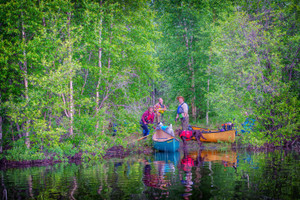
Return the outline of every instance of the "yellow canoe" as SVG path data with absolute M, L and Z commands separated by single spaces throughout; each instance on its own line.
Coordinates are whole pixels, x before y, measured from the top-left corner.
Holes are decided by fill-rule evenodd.
M 191 126 L 193 130 L 198 130 L 205 131 L 218 132 L 218 130 L 211 129 L 198 127 L 196 126 Z
M 203 133 L 203 136 L 207 139 L 200 138 L 200 141 L 207 142 L 211 142 L 215 143 L 220 142 L 227 142 L 232 143 L 236 140 L 235 139 L 236 130 L 220 131 L 216 130 L 212 130 L 204 128 L 196 127 L 197 126 L 192 126 L 193 130 L 212 131 L 208 133 Z

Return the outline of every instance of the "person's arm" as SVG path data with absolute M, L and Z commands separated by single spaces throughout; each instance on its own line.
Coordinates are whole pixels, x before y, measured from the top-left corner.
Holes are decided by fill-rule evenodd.
M 154 110 L 155 114 L 157 111 L 158 113 L 159 107 L 158 103 L 154 105 Z
M 142 116 L 142 120 L 144 124 L 148 124 L 147 123 L 145 120 L 146 115 L 147 111 L 145 112 L 144 112 Z
M 155 116 L 153 112 L 152 116 L 151 121 L 152 125 L 153 124 Z
M 184 117 L 187 117 L 187 114 L 189 113 L 184 113 Z
M 179 116 L 179 115 L 177 112 L 176 118 L 175 121 L 177 121 L 177 120 Z M 177 110 L 178 113 L 178 110 L 180 108 L 177 108 Z
M 160 115 L 159 111 L 159 107 L 158 104 L 155 104 L 154 108 L 154 112 L 156 115 Z
M 164 105 L 164 111 L 168 110 L 167 109 L 166 105 Z

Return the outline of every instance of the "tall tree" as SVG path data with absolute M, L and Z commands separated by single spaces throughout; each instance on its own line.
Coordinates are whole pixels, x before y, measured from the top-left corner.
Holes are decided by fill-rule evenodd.
M 13 77 L 9 80 L 12 86 L 15 84 L 23 84 L 21 91 L 22 95 L 18 97 L 16 96 L 11 98 L 19 98 L 20 102 L 17 106 L 21 110 L 17 111 L 13 110 L 10 111 L 12 115 L 11 118 L 17 125 L 18 128 L 21 122 L 21 128 L 24 134 L 25 138 L 25 143 L 28 149 L 30 146 L 29 132 L 30 122 L 30 118 L 26 110 L 27 110 L 28 106 L 30 85 L 29 87 L 28 77 L 32 72 L 33 57 L 31 49 L 33 37 L 38 34 L 38 27 L 37 23 L 39 19 L 39 12 L 37 1 L 25 1 L 14 2 L 10 1 L 5 3 L 2 8 L 5 13 L 2 17 L 5 17 L 6 21 L 4 23 L 3 29 L 5 32 L 3 39 L 8 46 L 9 50 L 5 52 L 6 57 L 5 62 L 6 68 L 18 71 L 18 72 L 22 78 L 16 80 Z M 19 65 L 19 68 L 15 67 Z M 17 81 L 14 84 L 13 81 Z M 8 63 L 10 65 L 8 68 Z
M 205 98 L 208 94 L 209 86 L 208 86 L 210 77 L 209 66 L 212 65 L 210 46 L 212 39 L 213 26 L 214 20 L 219 17 L 222 9 L 226 10 L 231 7 L 231 3 L 215 1 L 202 1 L 202 2 L 187 0 L 179 0 L 177 1 L 155 1 L 155 7 L 159 15 L 159 26 L 164 36 L 159 42 L 158 47 L 161 69 L 162 73 L 166 75 L 166 79 L 171 90 L 170 98 L 174 99 L 178 95 L 183 95 L 191 105 L 191 113 L 194 119 L 207 117 L 208 119 L 208 102 Z
M 213 49 L 215 57 L 218 61 L 213 73 L 219 77 L 217 89 L 216 93 L 211 94 L 211 100 L 218 103 L 214 107 L 224 111 L 220 114 L 227 118 L 237 116 L 242 119 L 241 113 L 247 112 L 257 119 L 260 132 L 254 137 L 250 136 L 253 143 L 260 144 L 263 140 L 260 139 L 265 136 L 272 141 L 277 143 L 294 137 L 293 130 L 297 129 L 297 98 L 293 95 L 288 95 L 291 87 L 291 81 L 287 81 L 284 64 L 285 59 L 282 56 L 283 46 L 286 46 L 287 42 L 281 21 L 283 17 L 292 13 L 284 14 L 283 10 L 287 5 L 278 5 L 265 1 L 264 5 L 260 4 L 251 5 L 244 10 L 240 6 L 236 12 L 227 19 L 219 21 L 220 25 L 215 33 L 215 40 L 213 44 Z M 291 48 L 294 49 L 297 55 L 297 48 Z M 290 63 L 294 63 L 292 58 Z M 295 40 L 299 45 L 299 41 Z

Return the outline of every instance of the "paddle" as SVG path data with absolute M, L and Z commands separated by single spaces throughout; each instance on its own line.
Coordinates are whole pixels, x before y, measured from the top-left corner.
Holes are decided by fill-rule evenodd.
M 141 138 L 140 138 L 136 140 L 139 141 L 149 136 L 148 134 L 147 136 L 145 136 Z M 170 137 L 172 138 L 167 138 L 169 139 L 173 139 L 175 137 Z
M 149 136 L 150 135 L 147 135 L 141 138 L 137 139 L 137 141 L 139 141 Z

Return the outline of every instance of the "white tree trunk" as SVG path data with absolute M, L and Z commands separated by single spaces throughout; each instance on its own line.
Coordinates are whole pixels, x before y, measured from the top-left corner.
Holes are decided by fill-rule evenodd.
M 196 121 L 196 108 L 195 101 L 196 103 L 195 85 L 195 74 L 194 65 L 193 56 L 191 55 L 189 57 L 188 63 L 188 67 L 191 72 L 191 89 L 193 93 L 193 96 L 191 100 L 192 114 L 193 119 Z M 190 37 L 190 41 L 189 42 L 188 34 L 188 30 L 187 25 L 185 19 L 184 20 L 184 26 L 185 34 L 184 36 L 186 48 L 187 52 L 191 54 L 191 52 L 190 51 L 192 48 L 193 40 L 193 36 Z
M 101 80 L 102 70 L 102 15 L 101 17 L 99 26 L 99 41 L 98 58 L 99 75 L 99 77 L 98 82 L 96 88 L 96 117 L 98 113 L 100 108 L 100 96 L 99 92 Z M 99 122 L 97 119 L 96 130 L 99 128 Z M 99 3 L 102 4 L 102 1 Z
M 28 100 L 28 87 L 27 70 L 27 62 L 25 46 L 26 46 L 26 39 L 24 23 L 22 20 L 22 41 L 24 46 L 23 53 L 24 58 L 23 67 L 24 82 L 25 90 L 25 98 L 27 102 Z M 29 120 L 26 120 L 25 125 L 25 143 L 28 149 L 30 148 L 30 144 L 29 135 L 28 127 L 30 122 Z M 23 11 L 21 14 L 21 15 L 23 19 Z
M 207 104 L 206 119 L 206 125 L 210 124 L 209 123 L 209 115 L 208 117 L 209 113 L 209 100 L 207 96 Z M 209 92 L 209 79 L 208 77 L 207 86 L 207 95 Z
M 193 92 L 192 105 L 192 115 L 194 119 L 195 122 L 196 120 L 196 106 L 195 104 L 196 100 L 195 85 L 195 72 L 193 62 L 193 56 L 191 56 L 191 62 L 192 78 L 192 83 L 191 88 Z
M 69 134 L 72 135 L 73 135 L 73 123 L 74 111 L 74 107 L 73 92 L 74 94 L 73 87 L 73 82 L 72 78 L 73 74 L 72 57 L 71 41 L 70 32 L 71 14 L 71 12 L 69 12 L 68 15 L 68 32 L 69 46 L 68 50 L 69 58 L 70 72 L 70 81 L 69 85 L 70 89 L 69 100 L 70 111 L 69 113 L 70 121 L 70 125 Z

